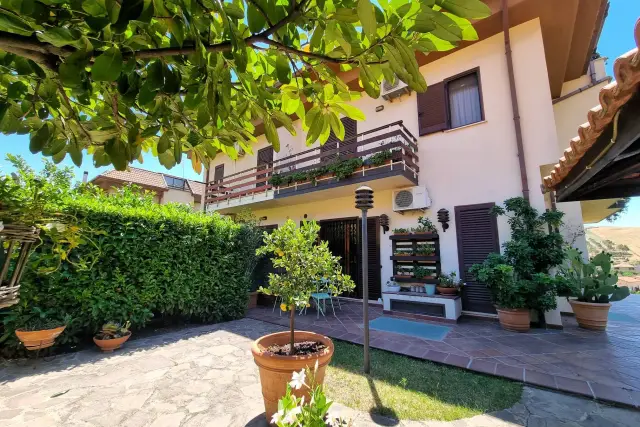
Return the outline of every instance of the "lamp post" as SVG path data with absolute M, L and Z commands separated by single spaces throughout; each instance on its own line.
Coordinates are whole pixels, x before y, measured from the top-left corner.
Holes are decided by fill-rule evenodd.
M 373 191 L 370 187 L 362 186 L 355 191 L 356 195 L 356 208 L 362 210 L 362 265 L 363 309 L 364 346 L 364 372 L 368 374 L 370 370 L 369 343 L 369 327 L 368 304 L 368 267 L 367 224 L 367 210 L 373 208 Z

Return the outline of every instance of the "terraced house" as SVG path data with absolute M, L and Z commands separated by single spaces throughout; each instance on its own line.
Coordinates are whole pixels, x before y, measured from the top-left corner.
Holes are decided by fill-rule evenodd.
M 488 215 L 488 209 L 510 197 L 525 196 L 538 211 L 551 208 L 551 200 L 541 192 L 542 177 L 548 174 L 584 119 L 584 112 L 598 104 L 599 90 L 611 81 L 604 72 L 604 59 L 594 53 L 608 8 L 607 0 L 487 0 L 493 15 L 475 24 L 480 40 L 462 44 L 458 49 L 417 57 L 429 87 L 425 93 L 413 93 L 402 83 L 383 83 L 379 100 L 364 96 L 353 104 L 367 116 L 363 122 L 343 118 L 346 135 L 342 142 L 332 135 L 325 145 L 305 146 L 305 134 L 298 120 L 295 124 L 297 137 L 280 128 L 281 150 L 276 153 L 261 134 L 254 155 L 245 155 L 233 160 L 220 154 L 211 165 L 207 180 L 206 211 L 233 214 L 249 207 L 266 227 L 276 227 L 287 219 L 319 221 L 322 239 L 327 240 L 332 251 L 342 257 L 343 270 L 354 276 L 357 286 L 351 297 L 362 298 L 358 212 L 354 206 L 354 190 L 365 183 L 375 191 L 373 210 L 369 211 L 368 236 L 369 299 L 384 299 L 385 309 L 456 319 L 460 312 L 491 316 L 495 311 L 485 286 L 474 282 L 467 269 L 493 252 L 510 236 L 506 219 Z M 402 270 L 408 265 L 433 271 L 422 282 L 434 281 L 442 270 L 460 272 L 468 287 L 451 309 L 425 295 L 404 293 L 402 300 L 387 291 L 386 283 L 392 276 L 402 281 Z M 581 233 L 584 222 L 597 222 L 616 211 L 615 200 L 559 203 L 558 208 L 566 213 L 564 234 L 586 253 L 586 242 Z M 415 227 L 419 216 L 428 217 L 438 228 L 438 239 L 419 241 L 392 235 L 391 229 Z M 398 259 L 398 251 L 407 244 L 422 247 L 421 255 L 408 260 Z M 353 90 L 360 90 L 357 69 L 340 74 Z M 559 321 L 559 316 L 549 316 L 548 323 Z M 443 221 L 448 216 L 448 229 L 443 229 Z

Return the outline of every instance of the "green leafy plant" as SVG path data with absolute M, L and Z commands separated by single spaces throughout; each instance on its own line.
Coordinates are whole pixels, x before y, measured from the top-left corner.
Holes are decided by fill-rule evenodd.
M 494 215 L 507 216 L 511 231 L 511 240 L 503 244 L 503 255 L 491 254 L 483 263 L 472 266 L 470 272 L 489 287 L 496 304 L 504 308 L 527 308 L 544 312 L 556 308 L 556 297 L 562 280 L 549 275 L 549 270 L 561 264 L 564 259 L 563 239 L 558 230 L 562 223 L 563 211 L 550 211 L 540 214 L 522 197 L 506 199 L 503 207 L 496 206 L 491 210 Z M 521 303 L 522 307 L 515 307 L 516 302 Z M 519 293 L 518 298 L 510 293 Z
M 389 160 L 393 159 L 394 154 L 391 150 L 387 149 L 376 153 L 372 155 L 366 160 L 366 164 L 374 166 L 381 166 L 385 164 Z
M 451 271 L 453 272 L 442 274 L 439 277 L 439 286 L 446 288 L 459 288 L 464 285 L 461 279 L 457 279 L 457 275 L 455 271 Z
M 0 129 L 4 134 L 31 133 L 30 149 L 61 161 L 68 155 L 79 167 L 86 149 L 96 166 L 112 164 L 120 171 L 144 152 L 152 152 L 168 169 L 179 162 L 187 151 L 197 172 L 220 151 L 236 159 L 236 146 L 251 154 L 256 121 L 262 121 L 267 141 L 279 151 L 278 123 L 295 135 L 291 115 L 296 114 L 301 120 L 308 145 L 317 140 L 325 143 L 332 129 L 341 140 L 344 136 L 340 115 L 364 121 L 363 113 L 348 103 L 360 96 L 335 74 L 340 70 L 359 68 L 359 84 L 372 98 L 379 98 L 381 79 L 405 81 L 413 91 L 424 92 L 427 86 L 416 59 L 416 52 L 452 50 L 459 41 L 479 39 L 470 21 L 488 17 L 492 11 L 481 0 L 472 0 L 377 3 L 366 0 L 338 0 L 320 3 L 310 0 L 193 1 L 179 0 L 128 1 L 64 1 L 5 1 L 0 12 L 0 63 L 3 70 Z
M 418 266 L 413 269 L 413 276 L 416 278 L 428 278 L 435 277 L 436 275 L 435 270 L 422 266 Z
M 583 261 L 581 253 L 574 248 L 568 248 L 567 253 L 568 264 L 560 267 L 560 274 L 566 281 L 569 287 L 570 292 L 570 296 L 575 297 L 579 302 L 598 303 L 606 303 L 623 300 L 630 294 L 629 287 L 617 287 L 618 276 L 612 269 L 612 258 L 610 254 L 602 252 L 594 257 L 587 264 Z
M 299 227 L 290 219 L 270 234 L 264 233 L 264 245 L 255 251 L 258 255 L 273 254 L 272 262 L 274 267 L 282 270 L 282 273 L 269 273 L 269 288 L 260 287 L 259 292 L 280 297 L 285 311 L 290 311 L 290 354 L 295 354 L 294 339 L 294 329 L 295 309 L 307 306 L 312 293 L 317 291 L 317 285 L 321 280 L 326 282 L 325 286 L 331 294 L 337 296 L 356 287 L 353 281 L 348 275 L 343 274 L 339 262 L 339 258 L 331 254 L 326 241 L 318 243 L 318 234 L 320 227 L 316 222 L 305 222 Z
M 275 173 L 269 178 L 268 183 L 273 186 L 277 187 L 281 186 L 284 182 L 284 178 L 281 174 Z
M 13 323 L 15 327 L 8 330 L 0 337 L 0 344 L 5 341 L 12 335 L 15 330 L 30 331 L 38 331 L 52 329 L 67 325 L 72 322 L 72 318 L 68 315 L 64 315 L 53 310 L 44 310 L 39 307 L 35 306 L 30 309 L 8 315 L 3 319 L 3 323 Z
M 428 256 L 434 256 L 435 254 L 435 248 L 433 245 L 429 244 L 418 244 L 416 249 L 416 253 L 417 255 Z
M 313 372 L 308 366 L 305 371 L 293 372 L 292 379 L 287 385 L 287 390 L 285 395 L 278 401 L 278 410 L 273 416 L 271 422 L 279 427 L 350 427 L 354 424 L 349 420 L 329 416 L 328 412 L 333 402 L 326 397 L 323 386 L 318 384 L 315 380 L 315 375 L 317 371 L 317 363 Z M 304 389 L 308 390 L 310 398 L 306 401 L 302 398 L 297 397 L 292 393 L 292 389 L 299 390 Z
M 405 228 L 394 228 L 393 231 L 394 234 L 408 234 L 409 232 L 409 230 Z
M 107 340 L 120 338 L 128 335 L 131 333 L 129 329 L 130 325 L 132 324 L 128 321 L 123 324 L 116 322 L 111 321 L 106 323 L 102 325 L 101 329 L 96 333 L 95 338 L 101 340 Z
M 414 228 L 412 228 L 412 231 L 416 233 L 433 233 L 437 234 L 437 229 L 430 219 L 426 217 L 420 216 L 418 219 L 419 226 Z
M 92 337 L 106 319 L 128 319 L 134 328 L 143 328 L 152 318 L 161 321 L 219 322 L 241 318 L 246 310 L 247 294 L 251 287 L 251 274 L 256 258 L 255 250 L 262 242 L 262 232 L 251 223 L 239 223 L 215 214 L 194 213 L 189 206 L 178 204 L 157 205 L 150 195 L 131 185 L 113 194 L 106 194 L 96 187 L 79 191 L 59 205 L 59 212 L 77 218 L 92 229 L 104 231 L 93 238 L 100 251 L 92 269 L 79 269 L 76 262 L 94 252 L 89 245 L 81 245 L 75 248 L 57 270 L 48 275 L 39 275 L 33 266 L 25 271 L 21 287 L 19 304 L 0 311 L 5 329 L 0 334 L 7 337 L 0 347 L 3 356 L 15 356 L 20 348 L 12 333 L 19 325 L 17 317 L 30 313 L 32 307 L 39 307 L 55 319 L 70 315 L 74 320 L 56 342 L 60 344 L 72 344 Z M 32 255 L 36 264 L 50 252 L 51 242 L 44 238 L 43 244 Z
M 335 177 L 338 181 L 343 180 L 349 177 L 359 168 L 363 166 L 363 160 L 360 158 L 351 158 L 353 159 L 339 160 L 327 166 L 328 172 L 333 173 Z

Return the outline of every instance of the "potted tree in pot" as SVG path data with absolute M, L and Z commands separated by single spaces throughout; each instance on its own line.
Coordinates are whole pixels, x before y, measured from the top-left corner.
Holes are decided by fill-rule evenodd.
M 580 327 L 595 330 L 605 330 L 607 326 L 608 314 L 612 302 L 619 301 L 630 295 L 629 287 L 617 287 L 618 277 L 612 270 L 612 260 L 610 254 L 603 252 L 593 257 L 589 263 L 584 262 L 580 252 L 572 247 L 567 250 L 568 265 L 560 268 L 561 276 L 566 282 L 569 296 L 575 299 L 568 299 Z
M 305 222 L 299 228 L 291 219 L 270 234 L 264 233 L 264 245 L 255 252 L 259 255 L 273 254 L 273 266 L 281 271 L 277 274 L 269 273 L 269 288 L 260 287 L 259 291 L 269 295 L 275 295 L 282 299 L 281 309 L 290 313 L 289 331 L 266 335 L 253 342 L 252 350 L 254 361 L 258 364 L 267 420 L 278 410 L 278 400 L 286 394 L 286 386 L 293 372 L 318 364 L 316 379 L 319 385 L 323 383 L 325 369 L 332 357 L 334 348 L 332 341 L 327 337 L 311 332 L 295 331 L 295 315 L 296 309 L 307 307 L 312 293 L 317 292 L 319 282 L 327 293 L 336 296 L 355 287 L 354 283 L 348 275 L 342 274 L 339 258 L 331 254 L 325 241 L 318 244 L 318 234 L 320 227 L 314 222 Z M 300 395 L 309 398 L 306 392 L 299 391 Z

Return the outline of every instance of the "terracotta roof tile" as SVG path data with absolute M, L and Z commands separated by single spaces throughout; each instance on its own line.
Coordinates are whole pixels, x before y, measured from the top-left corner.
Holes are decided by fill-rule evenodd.
M 162 174 L 138 168 L 131 167 L 125 171 L 110 170 L 94 178 L 94 180 L 98 179 L 101 177 L 122 182 L 130 183 L 153 187 L 161 189 L 168 189 L 167 185 Z
M 636 48 L 617 58 L 614 64 L 614 71 L 615 81 L 602 88 L 599 95 L 600 105 L 593 108 L 587 113 L 587 122 L 578 127 L 578 136 L 572 139 L 568 148 L 564 151 L 564 155 L 549 176 L 543 178 L 543 189 L 547 191 L 555 189 L 584 155 L 587 150 L 592 147 L 603 132 L 613 121 L 616 114 L 631 98 L 636 92 L 640 86 L 640 19 L 638 19 L 635 28 L 635 34 Z
M 197 195 L 203 196 L 205 193 L 205 184 L 202 182 L 190 180 L 188 180 L 188 184 L 191 190 L 192 194 Z

